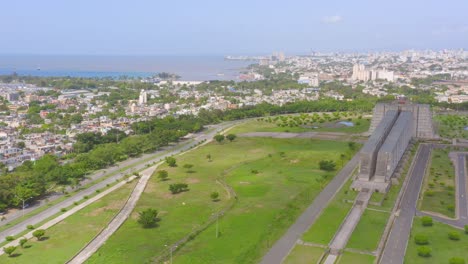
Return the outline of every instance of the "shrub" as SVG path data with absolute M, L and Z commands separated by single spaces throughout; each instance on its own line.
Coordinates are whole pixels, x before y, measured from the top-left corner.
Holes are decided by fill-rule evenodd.
M 9 242 L 10 241 L 12 241 L 16 239 L 12 236 L 8 236 L 4 238 L 6 239 L 5 240 Z
M 429 191 L 429 190 L 425 192 L 424 195 L 428 197 L 430 197 L 434 196 L 434 192 L 433 191 Z
M 27 229 L 30 229 L 31 230 L 35 228 L 33 225 L 27 225 Z
M 415 234 L 414 240 L 417 245 L 425 245 L 429 244 L 429 240 L 427 236 L 428 235 L 422 234 L 417 234 L 416 236 Z
M 65 208 L 61 208 L 61 212 L 66 212 L 68 210 Z
M 421 246 L 417 248 L 418 255 L 422 257 L 430 257 L 431 255 L 432 249 L 430 247 L 426 246 Z
M 465 233 L 468 234 L 468 225 L 465 225 L 464 228 Z
M 456 241 L 460 240 L 460 235 L 459 233 L 455 231 L 452 231 L 448 233 L 448 236 L 450 240 L 452 240 Z
M 450 212 L 454 212 L 455 210 L 455 206 L 453 205 L 448 205 L 447 208 Z
M 159 219 L 157 217 L 158 213 L 159 212 L 155 209 L 150 208 L 143 211 L 139 212 L 138 224 L 139 222 L 144 228 L 148 228 L 156 226 L 156 222 L 157 223 Z
M 37 238 L 38 241 L 42 239 L 42 238 L 45 234 L 45 230 L 41 229 L 39 229 L 33 232 L 33 236 Z
M 431 226 L 433 225 L 433 221 L 431 217 L 427 216 L 423 216 L 421 219 L 421 221 L 422 225 L 428 227 L 426 226 Z
M 465 264 L 465 260 L 463 258 L 457 257 L 453 257 L 449 259 L 449 264 Z
M 188 191 L 188 185 L 184 183 L 174 183 L 176 184 L 172 184 L 169 186 L 169 190 L 170 190 L 172 194 L 175 194 L 183 192 Z
M 335 170 L 336 165 L 334 161 L 330 160 L 321 160 L 319 163 L 319 168 L 322 170 L 327 171 L 331 171 Z

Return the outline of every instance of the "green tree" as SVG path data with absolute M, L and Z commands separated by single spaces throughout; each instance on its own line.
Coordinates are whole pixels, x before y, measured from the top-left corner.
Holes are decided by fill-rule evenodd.
M 336 165 L 334 161 L 330 160 L 321 160 L 319 163 L 319 168 L 322 170 L 327 171 L 331 171 L 335 170 Z
M 418 245 L 425 245 L 429 244 L 429 240 L 427 235 L 423 234 L 416 234 L 414 238 L 415 243 Z
M 39 230 L 35 230 L 33 233 L 33 236 L 36 237 L 37 240 L 39 241 L 43 238 L 45 234 L 45 230 L 41 229 L 37 229 Z
M 225 137 L 224 135 L 218 134 L 214 136 L 214 138 L 218 143 L 222 143 L 220 142 L 224 141 Z
M 448 236 L 450 240 L 454 240 L 455 241 L 460 240 L 460 235 L 459 233 L 455 231 L 452 231 L 448 233 Z
M 464 228 L 465 233 L 468 234 L 468 225 L 465 225 Z
M 424 226 L 429 227 L 427 226 L 431 226 L 433 225 L 433 221 L 431 217 L 427 216 L 423 216 L 421 219 L 421 224 Z
M 237 136 L 234 134 L 229 134 L 225 137 L 231 142 L 235 140 Z
M 24 248 L 24 246 L 27 242 L 28 240 L 25 238 L 23 238 L 19 240 L 19 243 L 22 248 Z
M 13 253 L 17 248 L 16 246 L 11 246 L 7 247 L 4 247 L 3 249 L 6 254 L 11 257 Z
M 191 173 L 192 171 L 192 169 L 194 165 L 192 164 L 184 164 L 183 166 L 186 170 L 187 173 Z
M 219 195 L 219 193 L 217 192 L 213 192 L 210 194 L 210 198 L 213 200 L 211 201 L 218 201 Z
M 188 191 L 188 185 L 184 183 L 174 183 L 176 184 L 172 184 L 169 186 L 169 190 L 170 190 L 172 194 L 177 194 L 183 192 Z
M 422 257 L 430 257 L 431 255 L 432 249 L 430 247 L 426 246 L 421 246 L 417 248 L 418 255 Z
M 157 176 L 160 180 L 161 181 L 166 181 L 168 178 L 168 172 L 165 170 L 159 170 L 157 174 L 158 174 Z
M 211 154 L 207 154 L 206 157 L 210 163 L 212 161 L 212 157 Z
M 140 212 L 139 213 L 138 223 L 142 225 L 145 228 L 150 228 L 156 226 L 157 223 L 159 219 L 157 218 L 158 214 L 158 211 L 155 209 L 150 208 Z
M 166 157 L 165 160 L 167 164 L 171 167 L 175 167 L 177 166 L 176 162 L 177 162 L 175 158 L 173 157 Z

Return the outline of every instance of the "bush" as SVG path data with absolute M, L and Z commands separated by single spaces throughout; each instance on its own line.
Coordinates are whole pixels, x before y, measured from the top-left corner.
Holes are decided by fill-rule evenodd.
M 12 236 L 8 236 L 4 238 L 6 239 L 5 240 L 9 242 L 14 240 L 16 239 Z
M 430 257 L 431 255 L 432 249 L 430 247 L 426 246 L 422 246 L 417 248 L 418 255 L 422 257 Z
M 417 245 L 425 245 L 429 244 L 429 240 L 427 236 L 428 235 L 422 234 L 417 234 L 416 236 L 415 234 L 414 240 Z
M 422 225 L 428 227 L 426 226 L 431 226 L 433 225 L 433 221 L 431 217 L 427 216 L 423 216 L 421 219 L 421 221 Z
M 433 191 L 429 191 L 429 190 L 425 192 L 424 195 L 428 197 L 430 197 L 434 196 L 434 192 Z
M 30 229 L 31 230 L 35 228 L 33 225 L 27 225 L 27 229 Z
M 455 231 L 452 231 L 448 233 L 448 236 L 450 240 L 452 240 L 456 241 L 460 240 L 460 235 L 459 233 Z
M 61 208 L 61 212 L 66 212 L 68 210 L 65 208 Z
M 183 192 L 188 191 L 188 185 L 184 183 L 174 183 L 176 184 L 172 184 L 169 186 L 169 190 L 170 190 L 172 194 L 177 194 Z
M 465 260 L 463 258 L 457 257 L 453 257 L 449 259 L 449 264 L 465 264 Z
M 140 223 L 144 228 L 148 228 L 156 226 L 156 222 L 157 223 L 159 219 L 157 217 L 158 213 L 159 212 L 155 209 L 150 208 L 143 211 L 139 212 L 139 216 L 138 223 Z
M 453 205 L 448 205 L 447 208 L 450 212 L 454 212 L 455 210 L 455 206 Z
M 319 168 L 322 170 L 327 171 L 331 171 L 335 170 L 336 165 L 334 161 L 330 160 L 321 160 L 319 163 Z
M 465 233 L 468 234 L 468 225 L 465 225 L 464 228 Z

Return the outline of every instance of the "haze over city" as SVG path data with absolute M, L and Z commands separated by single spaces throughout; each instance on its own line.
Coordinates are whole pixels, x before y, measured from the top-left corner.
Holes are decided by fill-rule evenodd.
M 0 43 L 0 54 L 81 54 L 104 55 L 188 55 L 265 54 L 280 49 L 290 54 L 305 53 L 312 51 L 350 51 L 467 48 L 468 38 L 468 24 L 466 20 L 468 2 L 463 0 L 435 1 L 414 0 L 376 1 L 369 0 L 347 1 L 310 1 L 302 0 L 284 1 L 250 0 L 228 1 L 156 1 L 144 0 L 130 1 L 116 0 L 94 1 L 90 0 L 74 1 L 47 0 L 43 1 L 24 0 L 20 1 L 3 1 L 0 33 L 3 39 Z

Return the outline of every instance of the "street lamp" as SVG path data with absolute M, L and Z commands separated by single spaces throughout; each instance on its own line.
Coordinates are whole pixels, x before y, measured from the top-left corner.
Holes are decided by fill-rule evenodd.
M 24 217 L 25 202 L 27 200 L 33 198 L 31 197 L 25 199 L 21 198 L 17 195 L 15 196 L 22 201 L 22 217 Z

